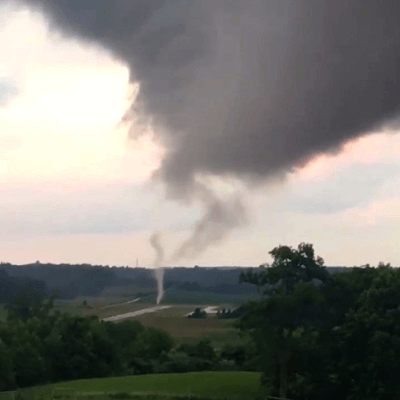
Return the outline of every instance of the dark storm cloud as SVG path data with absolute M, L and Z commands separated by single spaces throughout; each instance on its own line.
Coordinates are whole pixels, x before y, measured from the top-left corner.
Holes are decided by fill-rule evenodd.
M 200 0 L 196 1 L 128 0 L 25 0 L 27 4 L 44 12 L 49 18 L 54 28 L 68 35 L 103 46 L 130 66 L 131 80 L 141 82 L 140 96 L 132 110 L 151 118 L 156 133 L 168 150 L 158 175 L 168 183 L 171 195 L 186 196 L 196 174 L 232 175 L 258 180 L 306 162 L 318 153 L 336 150 L 346 140 L 380 128 L 398 115 L 400 107 L 400 81 L 397 77 L 400 65 L 400 2 L 392 0 L 381 2 L 374 0 L 248 0 Z
M 241 225 L 245 219 L 243 204 L 235 199 L 208 201 L 198 197 L 196 177 L 203 175 L 237 177 L 251 183 L 263 181 L 307 162 L 319 153 L 337 151 L 342 143 L 396 121 L 400 108 L 400 81 L 397 77 L 400 66 L 400 1 L 394 0 L 214 0 L 17 0 L 48 16 L 52 28 L 67 35 L 105 48 L 129 66 L 131 82 L 140 82 L 140 94 L 125 119 L 151 125 L 156 136 L 167 149 L 160 168 L 155 175 L 166 183 L 169 196 L 181 199 L 197 198 L 206 208 L 203 218 L 196 225 L 192 236 L 178 251 L 177 255 L 196 254 L 213 242 L 223 239 L 230 230 Z

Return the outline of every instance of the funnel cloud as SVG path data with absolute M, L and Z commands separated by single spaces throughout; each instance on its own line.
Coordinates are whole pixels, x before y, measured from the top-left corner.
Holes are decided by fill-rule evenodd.
M 157 139 L 166 149 L 165 157 L 155 176 L 166 184 L 168 197 L 187 201 L 196 197 L 196 183 L 201 176 L 235 177 L 252 184 L 262 183 L 278 174 L 283 174 L 305 164 L 321 153 L 337 152 L 341 145 L 352 139 L 397 123 L 400 110 L 400 2 L 396 0 L 381 2 L 374 0 L 247 0 L 200 0 L 194 1 L 134 0 L 19 0 L 25 5 L 46 15 L 52 28 L 70 37 L 105 48 L 129 66 L 131 83 L 139 83 L 139 94 L 125 118 L 150 125 Z M 205 248 L 209 241 L 221 240 L 228 231 L 241 224 L 230 218 L 231 209 L 243 209 L 239 199 L 224 208 L 224 203 L 209 201 L 203 218 L 196 226 L 192 237 L 177 251 L 177 256 L 195 254 Z
M 164 283 L 163 285 L 164 277 L 164 269 L 162 265 L 164 258 L 164 251 L 161 244 L 160 239 L 160 233 L 155 233 L 151 235 L 149 240 L 151 245 L 156 253 L 156 257 L 153 264 L 154 272 L 157 283 L 157 291 L 158 293 L 156 302 L 159 304 L 164 294 Z
M 197 189 L 200 193 L 198 195 L 202 202 L 205 210 L 204 214 L 196 224 L 191 234 L 187 240 L 182 243 L 173 256 L 172 259 L 176 261 L 182 259 L 194 258 L 202 253 L 211 245 L 215 245 L 222 241 L 233 229 L 238 228 L 246 223 L 247 219 L 246 209 L 240 196 L 233 196 L 226 199 L 220 199 L 215 196 L 213 192 L 203 185 L 197 185 Z

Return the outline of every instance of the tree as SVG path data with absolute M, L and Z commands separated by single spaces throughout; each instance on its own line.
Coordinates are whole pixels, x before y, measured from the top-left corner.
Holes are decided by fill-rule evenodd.
M 279 292 L 287 294 L 291 293 L 298 282 L 307 282 L 314 281 L 325 282 L 329 275 L 325 267 L 323 267 L 324 261 L 320 256 L 316 257 L 312 244 L 300 243 L 297 249 L 287 246 L 278 246 L 269 252 L 273 258 L 273 262 L 271 266 L 267 264 L 261 265 L 258 271 L 250 270 L 240 275 L 240 282 L 256 285 L 265 294 L 274 294 Z
M 346 393 L 350 393 L 349 400 L 372 400 L 397 399 L 400 388 L 398 377 L 400 373 L 400 366 L 398 361 L 400 357 L 400 270 L 392 268 L 388 265 L 381 265 L 376 268 L 355 268 L 341 276 L 343 292 L 347 291 L 348 286 L 353 287 L 353 293 L 358 293 L 353 302 L 349 304 L 349 308 L 335 329 L 335 334 L 332 341 L 330 373 L 335 379 L 335 390 L 339 397 Z M 347 287 L 342 283 L 346 281 Z
M 7 311 L 7 320 L 19 320 L 26 321 L 31 318 L 34 317 L 42 318 L 48 316 L 50 312 L 54 305 L 54 298 L 50 298 L 46 300 L 43 294 L 39 292 L 31 291 L 32 292 L 27 291 L 27 293 L 22 294 L 18 296 L 16 300 L 12 302 L 5 307 Z
M 202 339 L 196 344 L 182 344 L 178 347 L 177 351 L 186 353 L 188 356 L 192 357 L 203 358 L 212 361 L 216 358 L 216 354 L 213 348 L 209 339 Z
M 3 342 L 0 338 L 0 391 L 8 390 L 12 388 L 12 383 L 14 378 L 13 376 L 12 361 L 11 352 Z
M 14 356 L 14 366 L 16 383 L 21 387 L 32 386 L 45 381 L 47 373 L 44 359 L 36 348 L 30 343 L 21 343 L 19 347 L 16 350 Z
M 257 345 L 265 378 L 269 380 L 269 384 L 278 391 L 279 397 L 286 398 L 288 390 L 290 375 L 299 375 L 298 361 L 295 357 L 300 354 L 304 355 L 304 350 L 311 341 L 315 343 L 318 337 L 318 329 L 324 319 L 323 315 L 325 311 L 325 298 L 317 284 L 326 281 L 328 276 L 321 257 L 315 257 L 313 245 L 302 243 L 296 249 L 286 246 L 275 247 L 270 253 L 274 261 L 270 267 L 263 267 L 257 272 L 252 271 L 241 276 L 241 281 L 257 285 L 267 297 L 262 299 L 258 302 L 250 302 L 245 307 L 245 313 L 240 322 L 241 329 L 251 333 Z

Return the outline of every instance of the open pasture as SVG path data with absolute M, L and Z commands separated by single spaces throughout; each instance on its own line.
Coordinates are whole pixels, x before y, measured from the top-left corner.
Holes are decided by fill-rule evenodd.
M 154 283 L 154 287 L 144 287 L 140 285 L 118 286 L 114 286 L 106 287 L 103 291 L 101 295 L 103 297 L 112 297 L 127 298 L 144 297 L 150 295 L 157 295 L 155 285 Z
M 4 393 L 0 398 L 2 400 L 18 398 L 29 400 L 40 399 L 44 400 L 51 399 L 78 399 L 82 400 L 89 399 L 98 400 L 105 399 L 170 399 L 174 396 L 194 399 L 198 398 L 205 399 L 253 399 L 260 391 L 260 374 L 252 372 L 198 372 L 178 374 L 160 374 L 84 380 L 66 382 L 18 391 L 17 397 L 14 392 Z
M 208 314 L 205 319 L 196 319 L 188 318 L 186 315 L 194 310 L 194 306 L 183 305 L 179 305 L 154 313 L 144 314 L 134 318 L 144 325 L 162 329 L 169 333 L 179 342 L 189 342 L 196 341 L 200 339 L 211 339 L 215 344 L 228 342 L 230 343 L 240 341 L 237 330 L 233 326 L 233 320 L 220 320 L 216 318 L 215 314 Z
M 250 300 L 256 299 L 258 295 L 256 293 L 252 294 L 237 294 L 219 293 L 203 291 L 190 291 L 177 288 L 167 289 L 162 300 L 167 304 L 181 304 L 204 305 L 213 305 L 230 304 L 238 306 Z
M 136 311 L 155 306 L 155 303 L 143 303 L 139 301 L 133 302 L 133 299 L 126 302 L 122 303 L 103 306 L 85 310 L 82 315 L 88 316 L 95 315 L 99 317 L 99 319 L 103 319 Z

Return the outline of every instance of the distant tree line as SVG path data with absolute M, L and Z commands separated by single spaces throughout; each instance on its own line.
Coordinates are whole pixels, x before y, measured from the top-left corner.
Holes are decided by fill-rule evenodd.
M 26 297 L 39 299 L 43 299 L 49 295 L 49 291 L 45 283 L 41 281 L 25 277 L 14 277 L 10 276 L 6 271 L 0 269 L 0 303 L 6 304 L 15 301 L 22 293 Z
M 217 311 L 216 315 L 217 319 L 237 319 L 244 315 L 246 312 L 243 306 L 237 308 L 232 310 L 223 308 L 223 309 Z M 188 318 L 203 319 L 207 317 L 207 315 L 206 311 L 198 307 L 193 312 L 188 315 Z
M 13 265 L 9 263 L 0 262 L 0 273 L 5 272 L 9 278 L 7 287 L 11 285 L 11 280 L 17 280 L 34 281 L 37 286 L 43 285 L 50 293 L 57 293 L 57 298 L 68 299 L 73 299 L 80 296 L 100 296 L 105 289 L 112 287 L 134 286 L 147 293 L 151 290 L 155 290 L 155 281 L 152 269 L 121 267 L 114 267 L 85 264 L 43 264 L 39 262 L 25 265 Z M 246 282 L 239 284 L 240 273 L 250 271 L 250 268 L 189 268 L 178 267 L 165 269 L 165 289 L 173 288 L 189 292 L 214 293 L 226 295 L 237 295 L 256 294 L 257 288 Z M 0 298 L 0 303 L 12 301 L 15 297 L 14 295 L 9 296 L 5 293 Z M 332 268 L 329 272 L 336 272 L 341 270 Z M 140 293 L 136 293 L 137 297 L 141 297 Z
M 143 268 L 113 267 L 84 264 L 75 265 L 69 264 L 43 264 L 39 262 L 18 266 L 2 262 L 0 266 L 0 271 L 6 272 L 9 277 L 17 279 L 28 279 L 43 283 L 49 291 L 57 291 L 58 298 L 71 299 L 81 296 L 99 296 L 108 287 L 136 286 L 144 290 L 149 289 L 155 289 L 155 282 L 152 270 Z M 239 294 L 254 293 L 255 289 L 250 285 L 240 285 L 238 281 L 242 269 L 238 268 L 166 268 L 165 273 L 165 288 L 177 288 L 187 291 L 205 292 L 227 294 Z
M 220 319 L 236 319 L 242 317 L 246 312 L 243 306 L 237 308 L 232 310 L 223 308 L 222 310 L 218 310 L 217 313 L 217 318 Z
M 57 292 L 57 298 L 73 299 L 78 296 L 98 296 L 106 287 L 115 286 L 126 286 L 134 282 L 128 279 L 122 279 L 117 276 L 114 269 L 107 267 L 84 265 L 73 265 L 65 264 L 57 265 L 36 263 L 22 266 L 15 266 L 3 263 L 0 267 L 0 273 L 5 273 L 12 278 L 33 280 L 42 284 L 51 292 Z M 151 283 L 154 285 L 154 278 Z

